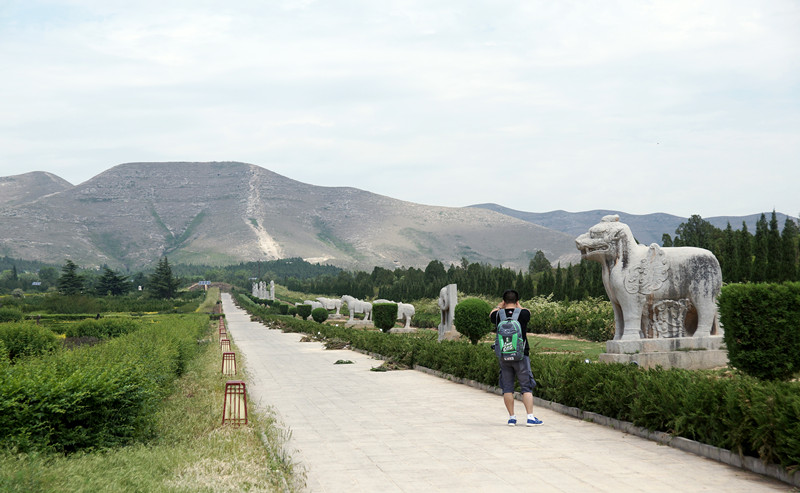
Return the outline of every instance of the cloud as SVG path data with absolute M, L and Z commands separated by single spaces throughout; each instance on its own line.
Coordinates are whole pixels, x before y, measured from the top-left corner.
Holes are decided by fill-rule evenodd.
M 295 179 L 321 185 L 349 185 L 406 200 L 454 206 L 491 201 L 522 210 L 615 208 L 640 213 L 660 211 L 683 215 L 744 214 L 775 207 L 788 213 L 800 208 L 786 183 L 797 183 L 799 149 L 798 80 L 800 57 L 800 7 L 792 1 L 753 2 L 495 2 L 415 1 L 369 2 L 365 0 L 257 2 L 55 1 L 10 1 L 0 8 L 0 63 L 13 69 L 13 76 L 0 79 L 0 92 L 15 95 L 0 103 L 0 175 L 44 169 L 79 183 L 116 164 L 144 160 L 239 160 L 254 163 Z M 488 180 L 504 173 L 515 177 L 510 190 L 494 186 Z

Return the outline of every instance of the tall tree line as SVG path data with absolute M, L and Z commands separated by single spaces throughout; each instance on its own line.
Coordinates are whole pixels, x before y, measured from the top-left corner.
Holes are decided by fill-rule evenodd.
M 692 246 L 704 248 L 712 251 L 720 262 L 724 281 L 728 283 L 741 282 L 779 282 L 800 280 L 800 227 L 792 218 L 787 217 L 781 230 L 775 210 L 773 210 L 770 221 L 763 212 L 757 222 L 754 234 L 750 233 L 744 221 L 740 229 L 734 229 L 729 222 L 726 228 L 721 230 L 704 220 L 698 215 L 694 215 L 676 229 L 674 239 L 668 233 L 662 236 L 663 246 Z
M 543 253 L 537 251 L 537 256 L 532 259 L 527 272 L 481 263 L 470 263 L 464 258 L 459 265 L 450 265 L 447 269 L 441 261 L 433 260 L 423 269 L 411 267 L 391 270 L 376 266 L 371 273 L 341 271 L 335 276 L 325 275 L 304 279 L 290 277 L 280 280 L 291 290 L 337 296 L 349 294 L 358 298 L 381 298 L 404 301 L 438 297 L 440 289 L 448 284 L 457 283 L 459 291 L 469 295 L 500 297 L 505 289 L 516 289 L 524 300 L 540 295 L 550 296 L 555 300 L 576 300 L 590 296 L 605 297 L 600 264 L 583 260 L 580 264 L 563 267 L 559 265 L 554 269 L 546 259 L 542 264 Z

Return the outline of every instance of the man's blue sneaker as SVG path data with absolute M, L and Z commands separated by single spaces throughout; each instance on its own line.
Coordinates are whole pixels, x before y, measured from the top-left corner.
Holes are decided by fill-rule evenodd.
M 526 427 L 527 426 L 540 426 L 544 423 L 542 421 L 535 417 L 532 419 L 527 419 Z
M 515 426 L 517 422 L 516 418 L 509 418 L 508 421 L 508 426 Z

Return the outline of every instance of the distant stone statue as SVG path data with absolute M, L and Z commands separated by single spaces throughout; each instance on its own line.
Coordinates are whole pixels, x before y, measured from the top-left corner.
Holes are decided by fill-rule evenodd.
M 359 300 L 349 295 L 343 295 L 341 299 L 343 303 L 347 303 L 350 314 L 349 322 L 354 322 L 354 315 L 357 313 L 365 313 L 364 321 L 368 321 L 371 320 L 372 304 L 368 302 Z
M 438 329 L 438 340 L 440 341 L 445 338 L 445 334 L 453 330 L 454 311 L 457 303 L 457 284 L 449 284 L 441 289 L 438 300 L 438 306 L 441 312 L 441 320 Z
M 274 280 L 271 280 L 269 286 L 269 299 L 273 301 L 275 300 L 275 285 Z
M 661 247 L 654 243 L 648 246 L 637 244 L 629 227 L 620 221 L 618 215 L 606 216 L 586 233 L 576 238 L 576 246 L 583 258 L 600 262 L 602 266 L 604 287 L 612 304 L 616 329 L 614 340 L 636 340 L 642 338 L 704 337 L 722 334 L 718 319 L 716 300 L 721 288 L 722 278 L 720 266 L 715 256 L 708 250 L 691 247 Z
M 311 305 L 312 309 L 312 310 L 318 308 L 324 308 L 323 304 L 317 301 L 307 300 L 305 300 L 303 304 L 310 305 Z
M 317 299 L 322 305 L 322 306 L 328 310 L 336 310 L 335 313 L 336 317 L 340 315 L 340 310 L 343 304 L 342 299 L 333 299 L 322 297 L 318 297 Z
M 415 308 L 413 305 L 405 303 L 400 303 L 388 300 L 382 299 L 378 299 L 373 302 L 374 304 L 383 303 L 393 303 L 398 306 L 397 315 L 397 320 L 405 319 L 404 329 L 410 329 L 411 325 L 411 319 L 415 314 Z

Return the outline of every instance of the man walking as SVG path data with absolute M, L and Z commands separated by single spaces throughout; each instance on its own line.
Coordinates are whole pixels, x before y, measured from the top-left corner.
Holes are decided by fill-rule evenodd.
M 490 319 L 497 334 L 498 328 L 501 335 L 517 331 L 517 337 L 508 337 L 505 345 L 499 336 L 495 344 L 504 346 L 495 348 L 499 358 L 500 372 L 499 384 L 502 389 L 504 402 L 509 414 L 508 426 L 516 426 L 517 420 L 514 409 L 514 399 L 513 395 L 515 379 L 519 381 L 522 399 L 527 415 L 526 426 L 538 426 L 544 423 L 533 415 L 533 402 L 532 389 L 536 385 L 531 371 L 528 345 L 527 340 L 527 325 L 530 320 L 530 311 L 520 306 L 518 292 L 514 290 L 506 290 L 503 294 L 503 300 L 490 314 Z M 517 342 L 523 345 L 518 348 L 511 347 Z M 517 354 L 512 353 L 516 348 Z

